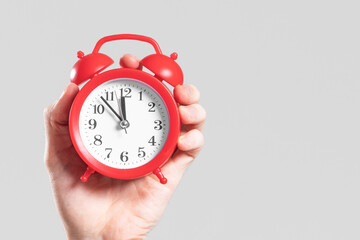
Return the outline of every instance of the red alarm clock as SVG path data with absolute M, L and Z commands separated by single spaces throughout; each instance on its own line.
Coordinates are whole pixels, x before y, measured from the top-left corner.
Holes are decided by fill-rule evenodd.
M 72 142 L 81 159 L 89 166 L 80 180 L 86 182 L 91 174 L 96 172 L 109 177 L 119 179 L 135 179 L 153 173 L 158 177 L 161 183 L 165 184 L 167 180 L 162 173 L 160 168 L 168 160 L 175 150 L 180 132 L 180 119 L 178 109 L 178 105 L 169 89 L 164 85 L 163 80 L 174 87 L 183 83 L 183 74 L 181 69 L 175 61 L 177 57 L 177 53 L 172 53 L 170 57 L 163 55 L 159 46 L 155 40 L 149 37 L 131 34 L 121 34 L 104 37 L 98 41 L 92 53 L 85 55 L 82 51 L 78 52 L 78 60 L 73 67 L 71 73 L 71 82 L 78 85 L 88 80 L 78 93 L 72 105 L 69 120 L 69 129 Z M 142 59 L 139 63 L 155 74 L 152 75 L 139 69 L 119 68 L 103 71 L 114 62 L 111 58 L 98 51 L 103 44 L 115 40 L 135 40 L 150 43 L 155 50 L 155 54 L 150 55 Z

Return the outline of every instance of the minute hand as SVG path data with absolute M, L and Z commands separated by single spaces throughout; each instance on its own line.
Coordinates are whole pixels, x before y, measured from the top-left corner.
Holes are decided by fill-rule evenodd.
M 117 94 L 115 90 L 115 96 L 117 101 L 119 112 L 120 115 L 123 120 L 126 120 L 126 118 L 124 114 L 123 114 L 124 112 L 122 106 L 122 101 L 121 103 L 122 99 L 122 96 L 121 99 L 117 97 Z
M 122 112 L 122 117 L 125 119 L 123 120 L 127 120 L 126 115 L 126 110 L 125 97 L 121 97 L 121 106 L 122 110 L 121 108 Z
M 110 105 L 102 96 L 100 97 L 110 109 L 116 116 L 120 121 L 124 121 L 123 120 L 119 115 Z

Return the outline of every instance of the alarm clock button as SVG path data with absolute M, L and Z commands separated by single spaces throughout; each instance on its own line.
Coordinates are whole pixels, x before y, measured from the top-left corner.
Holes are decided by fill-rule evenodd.
M 177 58 L 177 54 L 173 53 L 170 58 L 162 54 L 153 54 L 146 57 L 140 61 L 140 64 L 147 68 L 155 74 L 155 77 L 165 81 L 174 87 L 178 85 L 182 85 L 183 83 L 183 73 L 180 67 L 180 66 L 173 60 Z
M 80 54 L 83 52 L 78 52 L 78 57 L 80 58 L 74 65 L 71 71 L 70 78 L 71 82 L 72 82 L 78 85 L 87 80 L 91 78 L 96 74 L 100 72 L 109 66 L 114 62 L 111 58 L 104 54 L 100 53 L 94 53 L 86 55 Z

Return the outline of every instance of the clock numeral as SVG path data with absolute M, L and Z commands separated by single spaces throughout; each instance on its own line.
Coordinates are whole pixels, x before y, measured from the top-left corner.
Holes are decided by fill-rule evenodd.
M 132 96 L 128 94 L 132 93 L 130 92 L 132 91 L 131 88 L 124 88 L 126 89 L 122 88 L 120 89 L 121 97 L 131 98 L 130 97 Z
M 129 158 L 128 156 L 128 152 L 127 151 L 123 151 L 120 156 L 120 160 L 123 162 L 127 162 Z
M 162 125 L 162 121 L 160 120 L 156 120 L 153 122 L 157 125 L 153 127 L 155 128 L 153 129 L 157 130 L 161 130 L 163 128 Z
M 92 130 L 96 128 L 97 124 L 96 120 L 94 119 L 90 119 L 89 122 L 89 126 L 90 124 L 89 129 L 91 129 Z
M 139 93 L 139 101 L 142 101 L 142 96 L 143 92 L 141 90 Z
M 155 143 L 155 138 L 153 135 L 148 142 L 149 143 L 153 146 L 155 146 L 156 142 Z
M 101 135 L 95 135 L 94 138 L 94 145 L 98 146 L 102 145 L 102 139 L 101 141 L 102 137 Z
M 105 96 L 106 101 L 113 101 L 114 99 L 114 92 L 110 92 L 106 91 Z
M 105 151 L 109 151 L 107 155 L 107 158 L 110 158 L 110 155 L 112 151 L 112 148 L 105 148 Z
M 139 147 L 138 152 L 138 157 L 141 158 L 145 157 L 146 153 L 143 149 L 145 148 L 143 147 Z
M 151 112 L 155 112 L 155 108 L 154 110 L 156 104 L 154 102 L 150 102 L 149 101 L 148 106 L 151 108 L 147 111 Z
M 103 114 L 105 110 L 104 106 L 101 104 L 97 105 L 92 106 L 94 107 L 94 114 L 98 114 L 96 113 L 100 114 Z

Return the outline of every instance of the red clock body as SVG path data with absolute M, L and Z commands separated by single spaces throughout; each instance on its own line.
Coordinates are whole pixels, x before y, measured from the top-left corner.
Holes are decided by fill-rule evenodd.
M 120 34 L 106 37 L 100 40 L 91 54 L 85 56 L 80 52 L 77 56 L 81 59 L 74 65 L 71 76 L 71 81 L 78 84 L 90 79 L 80 90 L 74 101 L 70 112 L 69 123 L 70 134 L 75 150 L 88 167 L 81 179 L 84 183 L 92 173 L 96 172 L 109 177 L 119 179 L 134 179 L 153 173 L 159 178 L 161 183 L 165 184 L 167 180 L 163 175 L 160 169 L 172 155 L 175 150 L 180 132 L 180 119 L 178 109 L 178 105 L 169 89 L 162 81 L 165 81 L 174 86 L 182 83 L 182 71 L 175 61 L 177 54 L 168 57 L 162 54 L 157 44 L 153 39 L 138 35 Z M 153 45 L 157 53 L 146 57 L 141 61 L 142 65 L 152 71 L 155 75 L 136 69 L 118 68 L 102 72 L 108 65 L 112 64 L 112 60 L 106 56 L 97 52 L 104 42 L 123 39 L 129 39 L 149 42 Z

